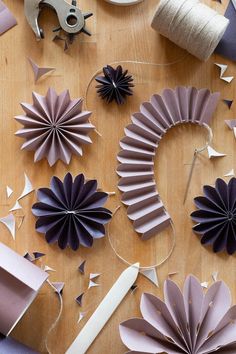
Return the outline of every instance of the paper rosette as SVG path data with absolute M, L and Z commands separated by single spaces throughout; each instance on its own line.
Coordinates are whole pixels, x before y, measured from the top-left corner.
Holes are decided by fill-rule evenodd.
M 236 306 L 231 307 L 231 296 L 228 288 L 223 281 L 215 282 L 208 290 L 205 294 L 199 281 L 192 275 L 185 280 L 183 294 L 176 284 L 170 280 L 166 281 L 164 287 L 164 301 L 150 294 L 143 294 L 140 307 L 143 318 L 133 318 L 120 324 L 120 333 L 122 341 L 131 351 L 130 353 L 142 354 L 146 353 L 151 354 L 163 353 L 174 354 L 184 353 L 189 354 L 209 354 L 207 353 L 231 354 L 236 353 Z
M 46 157 L 51 167 L 59 160 L 61 160 L 69 165 L 72 154 L 82 156 L 82 145 L 91 143 L 92 141 L 88 135 L 95 127 L 89 122 L 90 112 L 82 110 L 83 100 L 79 98 L 71 101 L 70 95 L 68 89 L 58 96 L 54 89 L 50 88 L 45 97 L 33 92 L 33 104 L 22 103 L 21 105 L 26 114 L 14 117 L 25 127 L 16 132 L 16 135 L 25 139 L 25 142 L 21 148 L 30 151 L 35 151 L 34 160 L 36 162 Z
M 219 93 L 211 93 L 206 89 L 199 90 L 193 87 L 177 87 L 175 90 L 165 89 L 161 95 L 156 94 L 152 96 L 150 102 L 144 102 L 140 107 L 140 112 L 133 114 L 131 118 L 132 123 L 125 128 L 125 136 L 120 142 L 121 150 L 118 155 L 119 166 L 117 172 L 120 177 L 118 187 L 122 194 L 122 202 L 129 207 L 127 211 L 129 219 L 134 222 L 134 228 L 138 233 L 142 234 L 142 239 L 147 239 L 169 226 L 171 219 L 162 202 L 158 193 L 156 183 L 154 179 L 154 159 L 159 143 L 162 138 L 170 128 L 178 124 L 187 123 L 192 123 L 200 125 L 209 124 L 217 104 L 219 97 Z
M 218 252 L 225 249 L 229 254 L 233 254 L 236 250 L 236 178 L 231 179 L 228 184 L 218 177 L 214 187 L 207 185 L 203 187 L 204 196 L 199 196 L 194 199 L 195 204 L 198 209 L 191 214 L 192 220 L 197 223 L 193 228 L 196 233 L 201 235 L 201 243 L 213 245 L 214 252 Z
M 97 180 L 92 180 L 86 181 L 83 174 L 77 175 L 74 180 L 69 172 L 62 181 L 58 178 L 54 176 L 51 180 L 50 188 L 40 188 L 37 193 L 39 202 L 33 205 L 32 212 L 38 219 L 36 223 L 36 230 L 40 233 L 44 233 L 48 243 L 53 243 L 58 242 L 58 245 L 62 250 L 69 246 L 74 250 L 78 249 L 80 245 L 87 247 L 91 247 L 94 239 L 102 238 L 105 234 L 105 229 L 104 225 L 108 223 L 112 216 L 111 211 L 103 207 L 108 197 L 107 193 L 97 191 Z

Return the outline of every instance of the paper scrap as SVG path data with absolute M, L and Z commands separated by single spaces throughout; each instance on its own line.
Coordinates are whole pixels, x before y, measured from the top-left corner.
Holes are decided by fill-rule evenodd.
M 82 306 L 82 302 L 84 294 L 85 293 L 83 293 L 79 295 L 75 300 L 80 306 Z
M 80 323 L 85 316 L 86 316 L 87 312 L 80 312 L 78 322 L 76 323 Z
M 19 200 L 21 199 L 30 193 L 34 191 L 34 189 L 27 175 L 26 176 L 26 172 L 25 174 L 24 172 L 25 184 L 24 188 L 19 198 L 17 199 Z
M 223 76 L 226 71 L 228 67 L 228 65 L 216 63 L 214 64 L 220 68 L 220 79 L 229 83 L 235 78 L 232 76 L 225 77 Z
M 46 272 L 55 272 L 56 270 L 46 265 L 44 267 L 43 265 L 43 270 Z
M 79 334 L 70 347 L 66 352 L 66 354 L 85 354 L 93 342 L 110 318 L 119 305 L 130 290 L 131 286 L 135 283 L 139 272 L 139 262 L 125 269 L 105 297 L 99 305 L 93 314 L 87 322 Z
M 148 279 L 155 285 L 158 287 L 159 287 L 159 283 L 156 270 L 155 268 L 151 268 L 151 269 L 144 270 L 140 270 L 140 273 L 146 277 Z
M 231 170 L 227 173 L 223 176 L 225 177 L 234 177 L 235 176 L 235 172 L 233 168 L 232 170 Z
M 230 110 L 233 103 L 233 100 L 223 99 L 223 101 L 227 106 Z
M 29 261 L 32 262 L 34 261 L 34 256 L 32 255 L 28 252 L 26 252 L 23 257 Z
M 207 148 L 209 159 L 214 158 L 222 157 L 226 156 L 226 154 L 218 152 L 215 150 L 210 146 L 207 147 Z
M 7 185 L 6 190 L 7 198 L 11 198 L 9 197 L 13 194 L 13 190 L 8 186 Z
M 235 129 L 236 125 L 236 119 L 231 119 L 233 120 L 225 120 L 226 125 L 227 125 L 232 131 L 234 127 Z
M 210 283 L 206 282 L 203 282 L 202 281 L 201 286 L 206 289 L 208 288 L 208 284 Z
M 180 272 L 176 271 L 172 271 L 174 272 L 169 272 L 168 275 L 169 278 L 173 276 L 178 274 Z
M 85 273 L 85 268 L 86 260 L 85 260 L 79 265 L 78 269 L 82 275 L 83 274 Z
M 22 209 L 22 207 L 18 201 L 18 199 L 15 204 L 9 211 L 14 211 Z
M 133 284 L 135 285 L 132 285 L 130 289 L 132 294 L 137 290 L 138 286 L 139 285 Z
M 212 278 L 215 283 L 218 279 L 218 276 L 219 272 L 218 271 L 214 271 L 212 274 Z
M 19 230 L 22 225 L 25 218 L 25 215 L 20 216 L 16 215 L 16 219 L 20 218 L 20 221 L 17 226 L 18 228 Z
M 55 290 L 55 292 L 62 295 L 65 284 L 64 282 L 52 282 L 51 284 Z
M 90 273 L 90 280 L 94 279 L 100 276 L 102 274 L 100 273 Z
M 33 251 L 34 259 L 37 260 L 45 256 L 45 254 L 40 252 L 34 252 Z
M 33 70 L 34 75 L 35 83 L 42 77 L 51 72 L 55 71 L 55 68 L 51 67 L 40 67 L 30 58 L 28 58 L 29 62 L 30 63 Z
M 17 25 L 17 22 L 14 16 L 13 15 L 4 3 L 0 0 L 0 35 L 4 33 L 16 25 Z
M 91 280 L 89 282 L 88 289 L 92 288 L 93 287 L 97 287 L 101 285 L 94 282 Z
M 15 219 L 14 215 L 12 213 L 10 214 L 5 217 L 0 218 L 0 222 L 2 223 L 7 227 L 11 234 L 14 240 L 15 240 L 15 232 L 16 228 Z

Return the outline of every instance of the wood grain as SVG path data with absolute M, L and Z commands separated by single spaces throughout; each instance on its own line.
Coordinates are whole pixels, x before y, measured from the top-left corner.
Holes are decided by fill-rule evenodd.
M 47 37 L 42 41 L 37 43 L 24 17 L 23 0 L 4 0 L 16 16 L 19 24 L 0 38 L 0 118 L 1 126 L 0 157 L 1 161 L 0 186 L 1 217 L 5 215 L 23 188 L 23 172 L 27 173 L 36 188 L 48 186 L 51 176 L 56 175 L 62 178 L 68 170 L 75 175 L 82 172 L 89 178 L 97 178 L 103 190 L 116 192 L 116 196 L 110 198 L 107 206 L 114 210 L 120 203 L 120 195 L 117 189 L 116 158 L 124 128 L 130 121 L 131 112 L 138 111 L 140 103 L 164 88 L 179 85 L 193 85 L 199 88 L 207 87 L 214 91 L 221 90 L 222 98 L 235 99 L 234 81 L 228 85 L 220 80 L 218 69 L 214 66 L 214 62 L 230 63 L 227 75 L 236 75 L 236 66 L 215 55 L 206 63 L 202 63 L 161 37 L 150 28 L 150 22 L 157 4 L 157 0 L 145 0 L 136 6 L 125 8 L 113 6 L 102 0 L 80 0 L 80 6 L 85 11 L 90 10 L 95 14 L 87 23 L 93 34 L 90 38 L 81 34 L 66 54 L 60 45 L 52 42 L 53 35 L 51 29 L 57 25 L 56 16 L 46 9 L 40 21 Z M 191 230 L 190 212 L 194 209 L 193 198 L 201 193 L 203 184 L 213 184 L 217 177 L 221 177 L 236 165 L 235 139 L 224 123 L 224 119 L 235 118 L 235 106 L 230 110 L 220 102 L 213 120 L 214 148 L 227 154 L 225 158 L 209 161 L 205 154 L 198 160 L 186 204 L 183 206 L 183 197 L 194 149 L 204 143 L 205 136 L 201 128 L 190 126 L 176 127 L 167 134 L 161 143 L 156 158 L 155 171 L 159 192 L 175 224 L 177 235 L 177 245 L 171 258 L 157 271 L 162 285 L 159 290 L 140 275 L 138 282 L 138 290 L 133 294 L 129 294 L 89 350 L 89 354 L 120 354 L 126 351 L 119 337 L 118 326 L 120 322 L 133 316 L 139 316 L 139 300 L 142 292 L 151 292 L 162 297 L 162 286 L 169 273 L 175 271 L 179 272 L 173 279 L 181 285 L 187 274 L 193 273 L 203 281 L 211 281 L 211 272 L 219 270 L 220 276 L 231 287 L 234 303 L 236 299 L 236 258 L 213 254 L 211 250 L 201 246 L 198 238 Z M 94 81 L 88 93 L 87 108 L 93 111 L 92 120 L 103 137 L 93 134 L 93 144 L 85 149 L 83 158 L 74 158 L 69 166 L 59 163 L 51 169 L 45 160 L 34 165 L 33 154 L 20 150 L 22 140 L 13 135 L 20 125 L 12 118 L 22 112 L 19 102 L 31 102 L 32 90 L 44 95 L 50 85 L 60 92 L 69 87 L 72 97 L 84 97 L 87 84 L 92 74 L 108 63 L 121 60 L 132 60 L 154 62 L 164 64 L 183 58 L 178 64 L 166 66 L 149 66 L 133 64 L 123 65 L 133 74 L 135 81 L 135 94 L 125 105 L 118 108 L 114 103 L 108 106 L 97 99 Z M 58 326 L 49 337 L 49 345 L 53 354 L 63 354 L 87 320 L 77 324 L 80 311 L 87 311 L 88 318 L 125 267 L 113 253 L 107 237 L 95 243 L 92 249 L 81 249 L 77 252 L 62 251 L 56 246 L 48 246 L 43 236 L 36 233 L 34 227 L 35 221 L 30 208 L 37 198 L 32 194 L 22 201 L 26 217 L 22 226 L 18 231 L 14 243 L 4 226 L 0 224 L 0 240 L 20 253 L 36 251 L 47 253 L 42 262 L 57 270 L 51 276 L 51 281 L 65 281 L 63 315 Z M 149 265 L 164 258 L 170 246 L 170 231 L 166 232 L 145 243 L 136 235 L 126 215 L 126 209 L 122 206 L 110 225 L 110 238 L 121 254 L 131 262 L 140 260 L 143 265 Z M 57 313 L 59 305 L 56 295 L 46 285 L 13 333 L 14 337 L 45 354 L 44 338 Z M 35 85 L 31 69 L 27 59 L 28 55 L 40 65 L 56 67 L 56 73 Z M 87 291 L 89 272 L 101 272 L 100 287 Z M 223 13 L 228 1 L 223 1 L 223 6 L 210 0 L 205 2 Z M 74 298 L 86 290 L 83 307 L 79 308 Z M 86 273 L 83 277 L 77 270 L 78 265 L 86 258 Z M 15 190 L 8 204 L 5 193 L 6 184 Z

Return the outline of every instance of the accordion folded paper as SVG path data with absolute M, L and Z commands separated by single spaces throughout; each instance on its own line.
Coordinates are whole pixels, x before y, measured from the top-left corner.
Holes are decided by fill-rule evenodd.
M 0 353 L 3 354 L 40 354 L 19 342 L 9 337 L 5 337 L 0 335 Z
M 192 220 L 197 223 L 193 228 L 196 233 L 201 235 L 201 244 L 213 245 L 214 252 L 219 252 L 226 249 L 226 250 L 230 255 L 236 252 L 236 178 L 233 177 L 228 184 L 219 178 L 217 179 L 214 187 L 207 185 L 203 187 L 204 196 L 199 196 L 194 199 L 195 204 L 198 209 L 191 214 Z
M 170 280 L 166 281 L 164 287 L 164 301 L 150 294 L 143 294 L 140 307 L 143 318 L 133 318 L 120 324 L 120 333 L 122 341 L 131 351 L 130 353 L 151 354 L 156 353 L 180 354 L 178 353 L 193 354 L 224 353 L 231 354 L 236 353 L 236 306 L 231 307 L 231 295 L 229 290 L 225 283 L 221 281 L 215 282 L 205 293 L 198 279 L 191 275 L 186 280 L 184 285 L 183 294 L 175 283 Z
M 222 38 L 215 51 L 217 53 L 231 60 L 236 61 L 236 28 L 235 24 L 236 18 L 236 0 L 230 0 L 226 11 L 225 16 L 230 21 L 228 26 Z
M 79 98 L 71 101 L 70 95 L 68 89 L 58 96 L 54 89 L 50 88 L 45 97 L 33 92 L 33 104 L 21 103 L 22 107 L 25 112 L 25 115 L 16 116 L 15 119 L 19 122 L 24 125 L 24 128 L 17 131 L 16 135 L 25 139 L 26 141 L 21 148 L 30 151 L 35 151 L 34 160 L 36 162 L 46 157 L 50 166 L 54 165 L 58 160 L 62 160 L 64 163 L 69 164 L 71 159 L 72 153 L 82 157 L 82 144 L 88 144 L 93 143 L 88 135 L 95 127 L 88 121 L 92 112 L 82 111 L 83 100 Z
M 36 223 L 36 230 L 40 233 L 44 233 L 48 243 L 53 243 L 58 242 L 58 245 L 62 250 L 69 246 L 74 250 L 78 249 L 80 245 L 87 247 L 91 247 L 94 239 L 98 239 L 105 236 L 105 229 L 104 225 L 108 223 L 112 216 L 111 211 L 103 207 L 108 198 L 108 194 L 104 192 L 97 192 L 97 180 L 86 181 L 83 174 L 76 176 L 74 180 L 69 172 L 62 181 L 58 178 L 54 176 L 51 180 L 50 188 L 40 188 L 37 194 L 39 202 L 33 205 L 32 212 L 38 219 Z
M 7 31 L 16 25 L 17 25 L 17 22 L 14 16 L 13 15 L 4 3 L 0 0 L 0 35 Z
M 8 336 L 24 314 L 35 298 L 41 287 L 48 277 L 48 274 L 33 264 L 23 257 L 19 255 L 9 248 L 1 243 L 0 244 L 0 320 L 0 333 Z
M 144 102 L 140 107 L 140 112 L 132 114 L 132 123 L 125 128 L 125 136 L 120 142 L 121 150 L 117 157 L 120 164 L 118 167 L 117 172 L 120 177 L 118 188 L 123 193 L 122 198 L 122 202 L 129 207 L 127 211 L 129 219 L 133 221 L 135 230 L 142 235 L 142 239 L 147 239 L 153 236 L 170 225 L 171 219 L 162 202 L 158 193 L 156 183 L 154 179 L 154 159 L 159 143 L 162 138 L 170 128 L 178 124 L 187 123 L 193 123 L 201 126 L 209 124 L 216 107 L 220 94 L 218 93 L 212 93 L 206 89 L 199 90 L 193 87 L 178 87 L 173 90 L 169 89 L 165 89 L 161 95 L 156 94 L 152 96 L 150 102 Z

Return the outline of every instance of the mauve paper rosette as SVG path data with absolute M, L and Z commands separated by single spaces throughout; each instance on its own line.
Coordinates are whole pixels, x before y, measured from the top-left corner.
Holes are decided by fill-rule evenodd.
M 59 95 L 50 87 L 45 97 L 33 92 L 33 104 L 22 103 L 21 105 L 26 114 L 14 117 L 25 127 L 16 132 L 16 135 L 25 139 L 25 142 L 21 148 L 30 151 L 35 151 L 34 160 L 36 162 L 46 157 L 50 166 L 54 165 L 58 160 L 62 160 L 64 163 L 69 164 L 71 159 L 72 154 L 82 156 L 82 145 L 93 143 L 88 135 L 95 127 L 89 122 L 90 112 L 82 110 L 83 100 L 80 98 L 73 100 L 70 97 L 68 89 Z
M 187 277 L 184 285 L 183 294 L 175 283 L 168 279 L 164 285 L 164 301 L 150 294 L 142 294 L 140 309 L 143 319 L 133 318 L 120 324 L 120 333 L 122 342 L 132 351 L 128 353 L 153 354 L 161 353 L 176 354 L 182 353 L 191 354 L 225 353 L 230 354 L 236 353 L 236 306 L 231 307 L 231 296 L 228 288 L 223 281 L 215 282 L 204 294 L 201 284 L 193 275 Z
M 193 221 L 197 223 L 193 228 L 196 233 L 201 235 L 201 243 L 213 245 L 214 252 L 219 252 L 226 249 L 227 253 L 231 255 L 236 251 L 236 178 L 231 179 L 228 184 L 218 177 L 214 187 L 206 185 L 203 189 L 204 196 L 199 196 L 194 199 L 195 204 L 198 209 L 191 214 Z
M 97 180 L 92 180 L 86 181 L 83 174 L 76 176 L 73 182 L 72 174 L 68 173 L 65 177 L 63 182 L 58 178 L 54 176 L 51 180 L 50 188 L 40 188 L 37 193 L 39 202 L 33 205 L 32 212 L 38 219 L 36 223 L 36 230 L 40 233 L 44 233 L 48 243 L 53 243 L 58 242 L 58 246 L 63 250 L 68 246 L 75 250 L 81 245 L 85 247 L 92 247 L 94 239 L 102 238 L 105 234 L 105 229 L 104 225 L 108 223 L 112 216 L 111 211 L 103 207 L 108 197 L 107 193 L 97 191 Z

